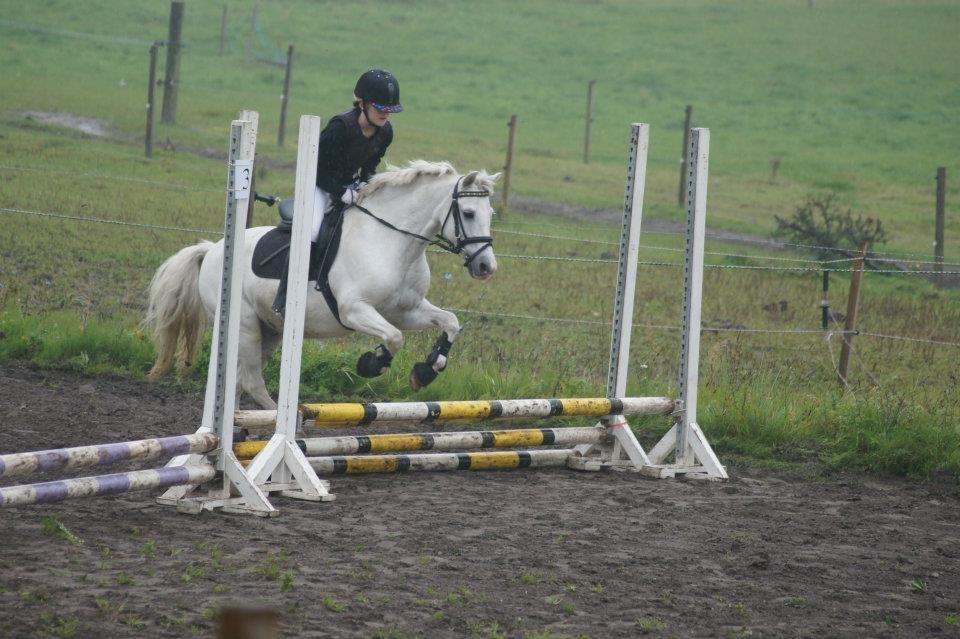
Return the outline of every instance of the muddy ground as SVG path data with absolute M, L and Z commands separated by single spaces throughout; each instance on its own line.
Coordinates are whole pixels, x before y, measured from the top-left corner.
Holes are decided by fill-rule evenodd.
M 285 636 L 308 637 L 715 637 L 905 637 L 960 636 L 960 489 L 950 477 L 921 482 L 810 470 L 789 474 L 731 467 L 731 480 L 723 483 L 645 479 L 626 473 L 580 473 L 562 470 L 420 474 L 334 478 L 335 503 L 313 504 L 276 498 L 282 516 L 269 520 L 215 513 L 192 517 L 153 503 L 154 491 L 0 511 L 0 637 L 213 637 L 218 609 L 227 605 L 278 610 Z M 201 397 L 149 383 L 0 364 L 0 411 L 5 453 L 191 432 L 201 416 Z

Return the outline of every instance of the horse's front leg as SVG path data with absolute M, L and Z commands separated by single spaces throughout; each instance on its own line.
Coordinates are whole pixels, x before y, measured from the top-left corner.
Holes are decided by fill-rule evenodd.
M 424 298 L 418 307 L 406 313 L 398 323 L 399 327 L 404 330 L 421 330 L 438 327 L 443 330 L 425 361 L 415 364 L 411 373 L 410 379 L 411 387 L 415 390 L 419 390 L 431 383 L 446 366 L 448 354 L 456 337 L 460 331 L 460 326 L 457 317 L 451 312 L 438 308 Z
M 391 324 L 370 304 L 360 301 L 340 305 L 341 322 L 347 327 L 380 339 L 382 343 L 373 351 L 368 351 L 361 356 L 357 364 L 357 371 L 359 375 L 366 377 L 376 377 L 385 372 L 390 366 L 394 355 L 399 351 L 403 344 L 403 336 L 399 329 Z

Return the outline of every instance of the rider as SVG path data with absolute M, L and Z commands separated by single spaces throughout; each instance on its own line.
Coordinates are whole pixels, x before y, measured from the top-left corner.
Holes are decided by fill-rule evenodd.
M 330 237 L 339 223 L 345 206 L 355 203 L 359 189 L 373 176 L 393 138 L 393 131 L 389 119 L 390 114 L 402 111 L 398 81 L 391 72 L 380 69 L 371 69 L 361 75 L 355 86 L 353 109 L 332 117 L 321 133 L 319 142 L 314 214 L 311 231 L 311 242 L 322 246 L 312 247 L 311 254 L 317 260 L 330 243 Z M 283 314 L 286 301 L 286 278 L 282 277 L 272 309 L 279 314 Z M 318 239 L 324 218 L 329 215 L 324 228 L 324 237 Z M 318 265 L 311 263 L 310 272 L 314 272 Z
M 389 118 L 390 114 L 402 111 L 399 83 L 391 72 L 380 69 L 371 69 L 360 76 L 355 86 L 353 108 L 332 118 L 320 135 L 315 214 L 313 222 L 311 240 L 316 241 L 323 215 L 330 208 L 330 202 L 352 204 L 356 201 L 359 188 L 372 177 L 393 139 L 393 131 Z M 333 210 L 342 208 L 334 205 Z

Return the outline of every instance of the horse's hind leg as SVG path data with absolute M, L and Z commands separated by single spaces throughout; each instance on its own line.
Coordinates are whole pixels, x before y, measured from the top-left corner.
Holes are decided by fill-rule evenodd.
M 241 321 L 238 355 L 238 385 L 245 392 L 259 405 L 264 409 L 275 410 L 277 405 L 270 396 L 266 388 L 263 376 L 263 368 L 265 361 L 263 355 L 273 337 L 263 334 L 259 320 L 255 317 L 243 317 Z
M 261 334 L 261 364 L 264 369 L 269 363 L 271 358 L 276 350 L 280 346 L 282 339 L 282 333 L 276 331 L 271 327 L 261 322 L 260 324 Z
M 439 373 L 446 367 L 448 355 L 454 341 L 460 330 L 460 326 L 457 318 L 454 314 L 439 308 L 424 299 L 418 308 L 406 313 L 398 325 L 402 330 L 421 330 L 437 327 L 443 329 L 432 350 L 425 360 L 414 365 L 410 378 L 411 387 L 415 390 L 419 390 L 434 381 Z

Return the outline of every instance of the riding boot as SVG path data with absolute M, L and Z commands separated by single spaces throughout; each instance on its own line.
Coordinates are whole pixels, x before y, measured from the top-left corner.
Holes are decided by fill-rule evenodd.
M 319 278 L 319 274 L 323 252 L 322 245 L 318 237 L 318 240 L 311 243 L 308 272 L 308 281 L 312 280 L 316 282 Z
M 289 269 L 289 258 L 290 252 L 288 248 L 285 255 L 278 288 L 275 299 L 272 306 L 273 311 L 283 317 L 285 313 L 285 309 L 287 296 L 287 288 Z

